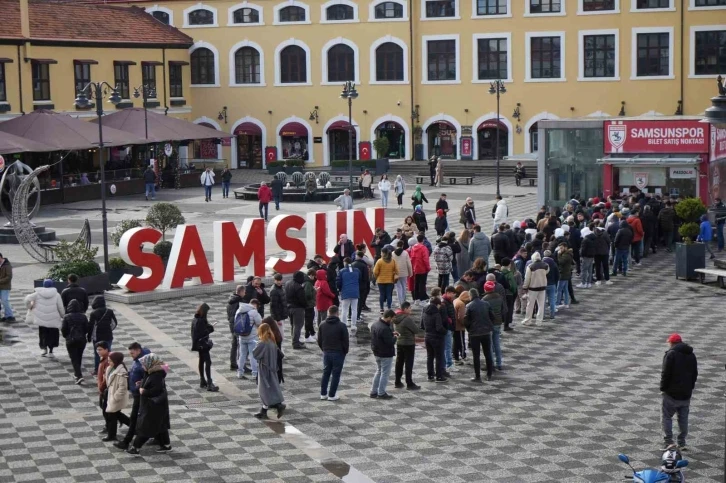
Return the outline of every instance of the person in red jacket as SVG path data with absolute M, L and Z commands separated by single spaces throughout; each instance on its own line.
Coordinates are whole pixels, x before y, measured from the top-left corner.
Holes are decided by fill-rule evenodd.
M 424 239 L 424 235 L 419 234 L 417 238 L 417 243 L 412 246 L 409 251 L 414 277 L 414 288 L 413 292 L 414 304 L 420 305 L 429 299 L 426 292 L 426 282 L 429 271 L 431 270 L 428 250 L 423 243 Z
M 326 270 L 321 269 L 316 271 L 316 281 L 314 287 L 316 291 L 316 297 L 317 323 L 318 327 L 326 319 L 328 310 L 334 303 L 335 295 L 332 291 L 328 283 Z
M 264 182 L 262 182 L 259 189 L 257 194 L 259 201 L 259 209 L 260 217 L 267 221 L 268 221 L 268 206 L 272 199 L 272 192 L 269 186 Z M 264 216 L 263 213 L 263 207 L 264 209 Z
M 634 261 L 634 266 L 639 266 L 642 253 L 642 241 L 644 236 L 644 232 L 642 222 L 639 216 L 639 212 L 636 206 L 633 210 L 631 214 L 626 220 L 632 229 L 634 234 L 631 246 L 631 255 Z

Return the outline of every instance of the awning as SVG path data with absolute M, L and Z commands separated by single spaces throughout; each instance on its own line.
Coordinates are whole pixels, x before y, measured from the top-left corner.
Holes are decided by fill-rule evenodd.
M 290 122 L 282 127 L 279 133 L 280 136 L 297 137 L 307 137 L 308 135 L 307 128 L 300 123 L 296 122 Z
M 503 123 L 494 119 L 490 119 L 481 123 L 477 129 L 479 131 L 486 129 L 498 128 L 504 131 L 508 131 L 508 127 Z
M 153 66 L 160 66 L 164 65 L 163 62 L 159 61 L 142 61 L 141 63 L 142 65 Z
M 627 157 L 615 157 L 607 156 L 607 157 L 595 160 L 597 165 L 608 164 L 617 166 L 634 165 L 661 165 L 665 166 L 678 165 L 692 165 L 699 164 L 701 160 L 700 156 L 686 157 L 643 157 L 639 156 Z
M 31 140 L 8 133 L 0 131 L 0 154 L 27 152 L 47 152 L 56 150 L 56 149 L 36 141 Z
M 327 131 L 328 132 L 335 130 L 340 130 L 347 131 L 351 128 L 350 127 L 349 123 L 346 121 L 339 120 L 330 125 Z
M 32 62 L 30 63 L 39 64 L 58 64 L 58 61 L 54 59 L 28 59 Z
M 97 60 L 87 59 L 74 59 L 74 64 L 82 64 L 97 65 L 99 62 Z
M 198 124 L 157 113 L 150 110 L 146 112 L 148 123 L 148 138 L 146 137 L 144 117 L 144 108 L 130 108 L 116 111 L 103 117 L 103 125 L 123 131 L 145 139 L 149 142 L 157 142 L 180 141 L 199 139 L 206 139 L 231 138 L 231 134 Z M 97 122 L 96 119 L 90 122 Z
M 0 58 L 0 63 L 13 63 L 13 59 L 9 58 Z
M 178 61 L 172 60 L 168 62 L 170 66 L 186 66 L 191 64 L 187 61 Z
M 261 136 L 262 134 L 261 128 L 255 124 L 250 122 L 246 122 L 241 124 L 235 129 L 234 134 L 235 136 L 240 135 L 244 135 Z
M 136 65 L 138 64 L 134 61 L 122 60 L 116 60 L 112 63 L 114 63 L 114 65 Z
M 440 130 L 452 130 L 456 131 L 456 129 L 454 125 L 447 121 L 441 120 L 443 121 L 438 121 L 430 125 L 427 129 L 427 130 L 435 127 Z

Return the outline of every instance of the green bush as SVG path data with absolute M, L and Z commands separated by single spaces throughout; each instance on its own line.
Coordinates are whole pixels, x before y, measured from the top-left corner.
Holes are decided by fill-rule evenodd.
M 94 261 L 98 251 L 98 247 L 86 248 L 85 243 L 70 243 L 62 239 L 56 246 L 53 251 L 56 259 L 60 264 L 78 262 Z
M 154 254 L 158 255 L 160 257 L 165 261 L 169 258 L 172 247 L 172 243 L 167 241 L 161 241 L 154 246 L 153 250 Z
M 125 232 L 130 230 L 130 229 L 143 226 L 144 220 L 134 219 L 125 219 L 116 225 L 115 230 L 111 235 L 111 239 L 114 245 L 118 247 L 120 243 L 120 239 Z
M 99 265 L 94 261 L 85 260 L 65 263 L 60 263 L 53 266 L 49 271 L 46 277 L 55 281 L 66 281 L 70 274 L 76 274 L 79 278 L 92 276 L 100 274 L 101 272 Z
M 185 219 L 178 207 L 171 203 L 161 202 L 155 204 L 150 208 L 146 218 L 146 224 L 151 227 L 156 229 L 162 232 L 162 240 L 165 240 L 165 234 L 167 230 L 174 228 L 178 225 L 185 223 Z
M 700 227 L 698 223 L 688 222 L 681 225 L 679 229 L 679 233 L 683 239 L 686 244 L 691 244 L 695 238 L 696 239 L 700 232 Z
M 697 223 L 700 221 L 700 217 L 707 212 L 706 207 L 700 198 L 688 198 L 677 203 L 675 207 L 675 210 L 678 216 L 685 222 Z
M 388 138 L 384 136 L 378 136 L 373 142 L 373 146 L 377 154 L 378 158 L 384 158 L 388 156 L 390 144 Z
M 127 266 L 126 262 L 121 258 L 119 257 L 114 257 L 109 260 L 109 268 L 112 269 L 125 269 Z

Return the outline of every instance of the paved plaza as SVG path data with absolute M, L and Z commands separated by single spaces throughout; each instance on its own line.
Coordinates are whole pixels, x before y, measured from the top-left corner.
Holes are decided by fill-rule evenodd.
M 503 369 L 487 384 L 471 384 L 472 365 L 457 366 L 447 384 L 426 383 L 424 346 L 417 347 L 414 378 L 423 388 L 417 392 L 388 388 L 396 398 L 385 402 L 367 397 L 375 365 L 365 327 L 351 341 L 337 402 L 320 401 L 321 354 L 316 346 L 293 351 L 286 331 L 283 390 L 288 408 L 283 419 L 260 422 L 251 416 L 260 406 L 253 380 L 240 380 L 229 369 L 229 342 L 225 313 L 226 295 L 134 305 L 114 305 L 119 322 L 113 345 L 119 351 L 135 340 L 158 354 L 172 367 L 167 379 L 170 400 L 172 453 L 161 455 L 146 447 L 136 459 L 99 440 L 98 432 L 102 426 L 89 346 L 84 361 L 85 386 L 75 386 L 69 359 L 61 345 L 57 359 L 40 358 L 36 329 L 23 323 L 22 297 L 31 291 L 31 281 L 48 269 L 30 262 L 17 247 L 2 250 L 17 266 L 11 299 L 18 313 L 18 322 L 3 328 L 4 345 L 0 345 L 0 482 L 306 482 L 598 482 L 618 481 L 629 471 L 616 459 L 619 452 L 628 454 L 636 467 L 659 465 L 661 443 L 659 377 L 666 336 L 678 330 L 699 358 L 699 377 L 691 407 L 687 479 L 696 482 L 724 482 L 724 356 L 726 292 L 713 286 L 674 280 L 673 255 L 661 252 L 610 286 L 577 291 L 580 302 L 540 327 L 520 327 L 503 335 Z M 212 203 L 203 203 L 201 190 L 162 191 L 158 199 L 176 202 L 190 222 L 199 225 L 205 247 L 211 247 L 211 221 L 218 218 L 239 221 L 257 213 L 257 203 L 221 199 L 219 191 Z M 189 328 L 196 306 L 203 301 L 211 305 L 210 322 L 218 322 L 212 351 L 214 378 L 221 392 L 211 393 L 199 390 L 196 353 L 190 352 Z M 38 221 L 72 238 L 86 216 L 91 220 L 95 243 L 100 232 L 98 201 L 43 208 Z M 495 191 L 490 179 L 476 186 L 445 187 L 452 209 L 451 228 L 459 232 L 458 209 L 468 195 L 476 199 L 478 218 L 488 220 Z M 510 221 L 536 214 L 534 188 L 518 187 L 509 179 L 501 189 L 510 206 Z M 126 217 L 143 218 L 150 204 L 139 196 L 109 201 L 111 225 Z M 303 214 L 311 209 L 325 211 L 332 205 L 283 204 L 281 213 Z M 408 212 L 394 209 L 387 211 L 387 230 L 394 231 Z M 433 206 L 440 190 L 427 187 L 429 223 L 433 224 Z M 379 296 L 374 288 L 367 304 L 376 309 Z M 268 256 L 276 248 L 268 241 Z M 356 207 L 378 205 L 374 200 Z

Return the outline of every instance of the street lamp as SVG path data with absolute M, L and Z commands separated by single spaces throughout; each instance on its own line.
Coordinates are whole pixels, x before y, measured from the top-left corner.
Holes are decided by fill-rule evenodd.
M 149 85 L 141 85 L 141 86 L 134 88 L 134 92 L 133 96 L 137 99 L 142 96 L 143 100 L 144 115 L 145 125 L 145 138 L 148 139 L 148 126 L 147 109 L 147 105 L 148 99 L 156 98 L 156 93 L 155 86 Z
M 352 194 L 353 182 L 353 173 L 352 169 L 353 155 L 353 138 L 354 128 L 352 122 L 352 100 L 358 97 L 358 93 L 355 87 L 355 83 L 351 81 L 347 81 L 344 85 L 343 90 L 341 93 L 340 98 L 347 99 L 348 103 L 349 119 L 349 186 Z
M 496 95 L 497 107 L 497 115 L 496 138 L 495 151 L 496 149 L 496 192 L 497 196 L 500 196 L 500 154 L 499 141 L 500 137 L 499 134 L 500 112 L 500 95 L 506 93 L 506 88 L 501 80 L 497 80 L 490 83 L 489 94 Z
M 80 109 L 88 108 L 91 104 L 91 99 L 96 99 L 96 113 L 98 118 L 99 134 L 99 161 L 101 177 L 102 222 L 103 248 L 104 271 L 109 271 L 108 246 L 107 221 L 106 200 L 105 165 L 104 158 L 103 128 L 102 124 L 103 110 L 102 101 L 104 97 L 108 96 L 108 100 L 111 104 L 116 105 L 122 101 L 121 97 L 116 89 L 105 81 L 101 82 L 90 82 L 76 95 L 75 104 Z M 90 96 L 85 95 L 87 90 L 90 94 Z

